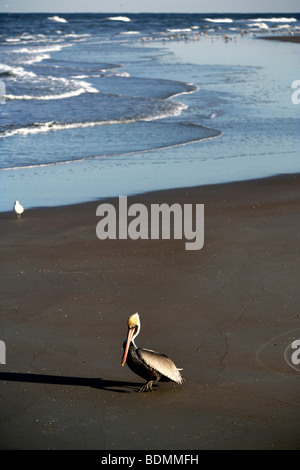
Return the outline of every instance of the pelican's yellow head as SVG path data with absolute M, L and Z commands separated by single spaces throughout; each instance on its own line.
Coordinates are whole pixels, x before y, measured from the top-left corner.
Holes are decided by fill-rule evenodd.
M 128 328 L 132 328 L 136 326 L 139 326 L 140 324 L 139 314 L 138 313 L 134 313 L 136 314 L 131 315 L 128 320 Z
M 138 335 L 140 328 L 140 321 L 138 313 L 134 313 L 136 314 L 130 316 L 127 323 L 128 323 L 128 333 L 126 342 L 124 345 L 124 352 L 122 360 L 122 366 L 125 364 L 128 353 L 129 347 L 132 341 L 134 345 L 134 338 Z

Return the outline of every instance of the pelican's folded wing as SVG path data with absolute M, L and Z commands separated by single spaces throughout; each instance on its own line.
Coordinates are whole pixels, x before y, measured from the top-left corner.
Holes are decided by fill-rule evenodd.
M 137 353 L 141 360 L 151 368 L 154 369 L 164 376 L 177 383 L 182 383 L 183 379 L 178 368 L 176 366 L 171 359 L 164 355 L 151 350 L 138 348 Z

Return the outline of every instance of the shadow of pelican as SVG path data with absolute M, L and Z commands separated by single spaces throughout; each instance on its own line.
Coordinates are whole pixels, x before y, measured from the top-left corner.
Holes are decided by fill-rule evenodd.
M 112 391 L 120 393 L 129 393 L 129 390 L 122 390 L 122 388 L 136 388 L 139 384 L 133 382 L 110 380 L 99 378 L 73 377 L 50 375 L 25 373 L 3 372 L 0 375 L 0 380 L 5 381 L 23 382 L 28 383 L 51 384 L 58 385 L 81 386 L 94 388 L 102 390 Z

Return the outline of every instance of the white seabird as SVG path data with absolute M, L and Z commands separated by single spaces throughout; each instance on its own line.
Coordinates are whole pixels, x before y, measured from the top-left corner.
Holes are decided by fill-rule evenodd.
M 21 215 L 24 211 L 24 207 L 20 204 L 18 200 L 16 200 L 14 206 L 14 210 L 19 220 L 21 217 Z

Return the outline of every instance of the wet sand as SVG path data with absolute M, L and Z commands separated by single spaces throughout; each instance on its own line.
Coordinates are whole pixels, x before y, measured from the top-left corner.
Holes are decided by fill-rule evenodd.
M 287 42 L 300 43 L 300 36 L 298 35 L 289 35 L 283 36 L 285 35 L 280 35 L 278 36 L 269 36 L 263 37 L 265 36 L 260 36 L 260 39 L 265 39 L 270 40 Z
M 284 352 L 291 341 L 300 337 L 299 311 L 300 299 L 299 289 L 300 175 L 291 175 L 253 181 L 150 193 L 130 198 L 128 203 L 182 203 L 205 204 L 205 245 L 200 251 L 185 251 L 184 240 L 99 240 L 96 236 L 96 209 L 99 202 L 55 208 L 27 210 L 20 221 L 11 213 L 0 213 L 1 241 L 1 338 L 6 344 L 6 365 L 0 365 L 1 430 L 0 449 L 15 449 L 178 450 L 225 449 L 300 449 L 300 415 L 299 372 L 286 363 Z M 138 311 L 141 318 L 141 332 L 136 341 L 137 345 L 168 354 L 183 371 L 184 384 L 160 383 L 152 393 L 136 394 L 143 381 L 126 367 L 121 367 L 122 345 L 126 335 L 128 315 Z

